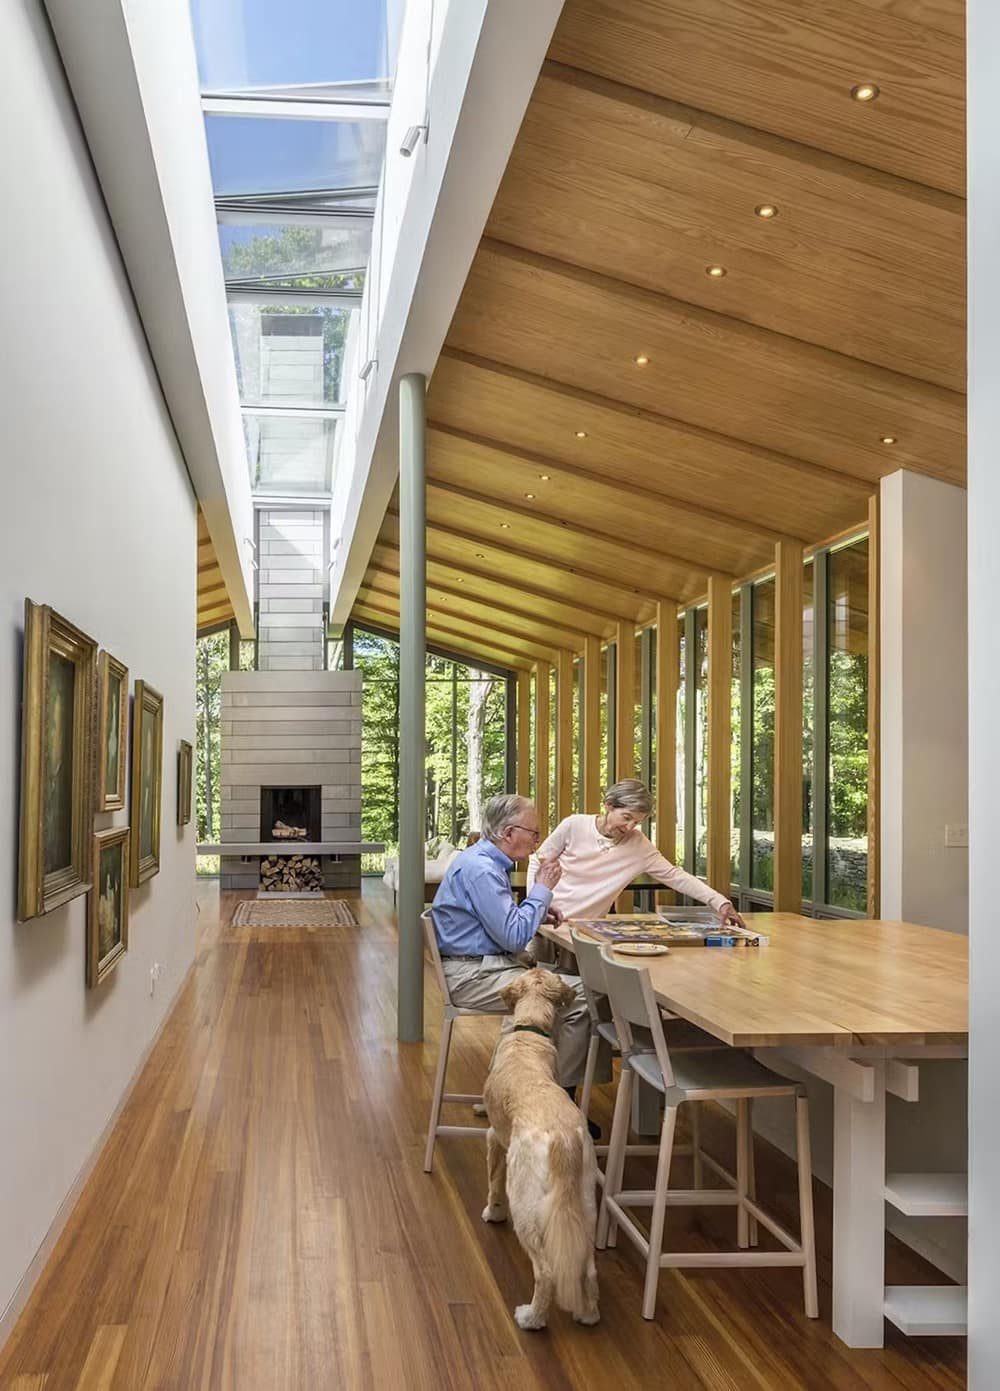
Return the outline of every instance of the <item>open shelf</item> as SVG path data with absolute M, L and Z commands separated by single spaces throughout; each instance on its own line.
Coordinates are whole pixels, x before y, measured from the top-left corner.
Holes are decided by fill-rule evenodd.
M 885 1200 L 900 1212 L 910 1216 L 965 1217 L 968 1210 L 967 1187 L 967 1175 L 963 1173 L 889 1173 L 886 1178 L 884 1192 Z
M 890 1286 L 885 1289 L 884 1316 L 907 1336 L 964 1336 L 967 1332 L 967 1286 Z

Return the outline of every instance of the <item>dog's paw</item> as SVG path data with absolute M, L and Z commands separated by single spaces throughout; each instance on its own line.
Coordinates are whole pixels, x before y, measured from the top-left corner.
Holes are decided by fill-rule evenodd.
M 515 1321 L 522 1330 L 530 1331 L 544 1329 L 546 1325 L 545 1318 L 537 1314 L 531 1304 L 526 1304 L 517 1307 L 514 1312 Z
M 585 1326 L 591 1326 L 597 1324 L 600 1320 L 600 1316 L 599 1309 L 595 1306 L 592 1310 L 582 1311 L 573 1315 L 574 1321 Z
M 472 1108 L 473 1114 L 479 1117 L 483 1117 L 487 1115 L 487 1109 L 484 1103 L 479 1102 L 477 1103 L 473 1103 Z
M 489 1223 L 501 1223 L 506 1221 L 508 1216 L 508 1210 L 506 1204 L 500 1204 L 492 1205 L 488 1204 L 483 1210 L 482 1215 L 482 1221 Z

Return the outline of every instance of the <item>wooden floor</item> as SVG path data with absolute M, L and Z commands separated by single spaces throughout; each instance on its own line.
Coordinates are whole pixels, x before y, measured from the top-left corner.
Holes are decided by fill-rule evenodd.
M 477 1140 L 443 1140 L 432 1178 L 422 1173 L 422 1149 L 440 1011 L 432 984 L 427 987 L 427 1045 L 398 1047 L 394 1035 L 395 936 L 389 898 L 378 883 L 365 890 L 361 928 L 308 931 L 228 927 L 236 896 L 201 890 L 203 937 L 194 972 L 0 1361 L 2 1391 L 297 1391 L 474 1388 L 523 1391 L 650 1387 L 852 1391 L 856 1388 L 963 1388 L 965 1340 L 907 1340 L 890 1328 L 884 1351 L 851 1352 L 830 1331 L 830 1194 L 817 1186 L 821 1320 L 806 1321 L 795 1271 L 664 1272 L 656 1322 L 641 1320 L 639 1258 L 628 1248 L 599 1257 L 602 1323 L 586 1330 L 556 1313 L 546 1333 L 520 1333 L 510 1311 L 530 1293 L 530 1269 L 510 1228 L 483 1225 L 484 1151 Z M 479 1090 L 496 1025 L 461 1020 L 452 1081 L 458 1090 Z M 794 1169 L 762 1144 L 758 1154 L 758 1187 L 794 1226 Z M 730 1239 L 731 1213 L 705 1218 L 679 1210 L 669 1216 L 691 1246 L 711 1248 Z M 889 1241 L 889 1278 L 910 1284 L 933 1279 L 932 1270 Z M 722 1115 L 713 1120 L 712 1142 L 722 1153 L 733 1141 Z M 600 1119 L 608 1123 L 607 1096 L 599 1097 Z

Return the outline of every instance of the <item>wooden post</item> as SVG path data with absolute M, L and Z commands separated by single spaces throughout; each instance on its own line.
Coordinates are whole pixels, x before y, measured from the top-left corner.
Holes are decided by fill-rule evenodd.
M 731 882 L 731 767 L 732 585 L 726 576 L 711 576 L 708 583 L 708 648 L 707 829 L 707 881 L 718 891 L 728 896 Z
M 516 748 L 516 790 L 521 796 L 531 796 L 531 673 L 525 669 L 517 672 L 517 708 L 516 715 L 517 725 Z
M 581 708 L 582 742 L 582 811 L 595 815 L 600 809 L 601 789 L 601 738 L 600 715 L 601 687 L 601 643 L 597 636 L 588 636 L 585 642 L 582 675 Z
M 574 768 L 573 709 L 574 653 L 561 649 L 558 655 L 557 678 L 556 757 L 556 821 L 560 821 L 573 812 L 573 774 Z
M 538 817 L 540 837 L 545 840 L 549 830 L 549 804 L 550 782 L 549 754 L 550 744 L 550 683 L 551 663 L 540 660 L 535 666 L 535 786 L 534 799 Z
M 774 675 L 775 689 L 774 781 L 774 910 L 797 913 L 801 911 L 802 867 L 802 763 L 803 679 L 803 547 L 799 541 L 787 540 L 776 543 Z
M 635 626 L 630 620 L 619 620 L 616 644 L 616 703 L 615 736 L 616 746 L 615 769 L 615 782 L 634 777 L 635 713 Z
M 868 844 L 867 875 L 867 913 L 870 918 L 878 918 L 880 914 L 880 517 L 879 508 L 880 496 L 877 492 L 870 497 L 868 510 L 869 524 L 868 559 L 869 569 L 868 600 L 868 794 L 867 817 Z
M 673 863 L 676 858 L 676 715 L 679 680 L 679 646 L 677 628 L 677 606 L 673 602 L 659 601 L 656 611 L 655 682 L 656 720 L 655 799 L 656 840 L 660 852 Z

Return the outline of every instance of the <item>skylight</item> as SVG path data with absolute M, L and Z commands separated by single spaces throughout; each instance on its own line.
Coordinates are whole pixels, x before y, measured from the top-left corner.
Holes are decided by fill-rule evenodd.
M 403 0 L 190 0 L 232 335 L 253 492 L 267 495 L 324 494 L 331 490 L 335 444 L 351 375 L 358 316 L 371 247 L 373 221 L 385 152 L 385 132 Z

